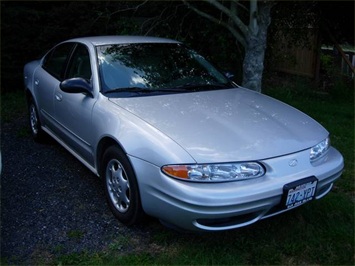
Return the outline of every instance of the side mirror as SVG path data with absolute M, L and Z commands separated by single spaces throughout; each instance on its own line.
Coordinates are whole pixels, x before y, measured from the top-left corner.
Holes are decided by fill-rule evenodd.
M 85 79 L 81 78 L 72 78 L 65 80 L 60 83 L 60 88 L 63 92 L 70 93 L 83 93 L 88 95 L 91 97 L 93 97 L 92 91 L 92 87 Z

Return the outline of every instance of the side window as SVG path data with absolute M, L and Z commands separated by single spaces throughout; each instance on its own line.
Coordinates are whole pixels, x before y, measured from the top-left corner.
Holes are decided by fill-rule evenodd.
M 60 80 L 63 79 L 66 63 L 68 56 L 69 56 L 72 49 L 73 45 L 72 43 L 65 43 L 56 47 L 45 57 L 43 65 L 43 68 L 48 72 L 55 77 Z
M 80 44 L 79 43 L 75 50 L 71 60 L 67 74 L 67 78 L 71 78 L 78 77 L 86 79 L 89 82 L 91 78 L 92 73 L 91 72 L 91 67 L 89 54 L 88 50 L 84 45 Z

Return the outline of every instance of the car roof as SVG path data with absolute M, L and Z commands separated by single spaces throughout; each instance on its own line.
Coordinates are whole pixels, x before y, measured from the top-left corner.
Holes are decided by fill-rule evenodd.
M 97 46 L 115 44 L 141 43 L 180 43 L 180 42 L 173 40 L 165 38 L 154 37 L 142 36 L 119 36 L 115 35 L 113 36 L 100 36 L 84 37 L 72 39 L 67 41 L 68 42 L 79 42 L 94 45 L 92 46 Z

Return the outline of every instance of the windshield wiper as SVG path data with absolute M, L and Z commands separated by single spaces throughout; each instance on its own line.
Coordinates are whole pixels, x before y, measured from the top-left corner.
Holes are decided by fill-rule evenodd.
M 116 93 L 129 93 L 144 94 L 165 93 L 169 93 L 190 92 L 194 92 L 208 90 L 214 90 L 220 88 L 230 88 L 229 84 L 219 83 L 204 84 L 192 83 L 186 83 L 186 84 L 170 88 L 162 88 L 160 89 L 136 87 L 129 87 L 117 88 L 109 90 L 104 92 L 105 94 Z
M 184 88 L 175 88 L 157 89 L 152 89 L 137 87 L 126 87 L 124 88 L 117 88 L 106 91 L 105 94 L 110 93 L 124 92 L 133 93 L 143 94 L 156 93 L 170 93 L 186 91 L 186 89 Z
M 125 87 L 123 88 L 117 88 L 109 90 L 104 92 L 105 94 L 109 93 L 124 92 L 142 93 L 147 93 L 151 92 L 151 90 L 146 88 L 136 87 Z
M 227 84 L 222 83 L 218 83 L 204 84 L 192 83 L 188 83 L 177 87 L 175 88 L 180 89 L 194 91 L 212 90 L 219 88 L 228 88 L 232 87 Z

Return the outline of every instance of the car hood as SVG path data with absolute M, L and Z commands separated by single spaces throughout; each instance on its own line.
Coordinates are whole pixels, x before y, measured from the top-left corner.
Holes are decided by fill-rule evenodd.
M 292 107 L 265 95 L 241 88 L 212 91 L 124 98 L 111 98 L 110 100 L 122 108 L 135 115 L 165 134 L 183 148 L 199 163 L 203 163 L 260 160 L 292 153 L 312 147 L 327 137 L 328 133 L 321 125 L 308 116 Z

